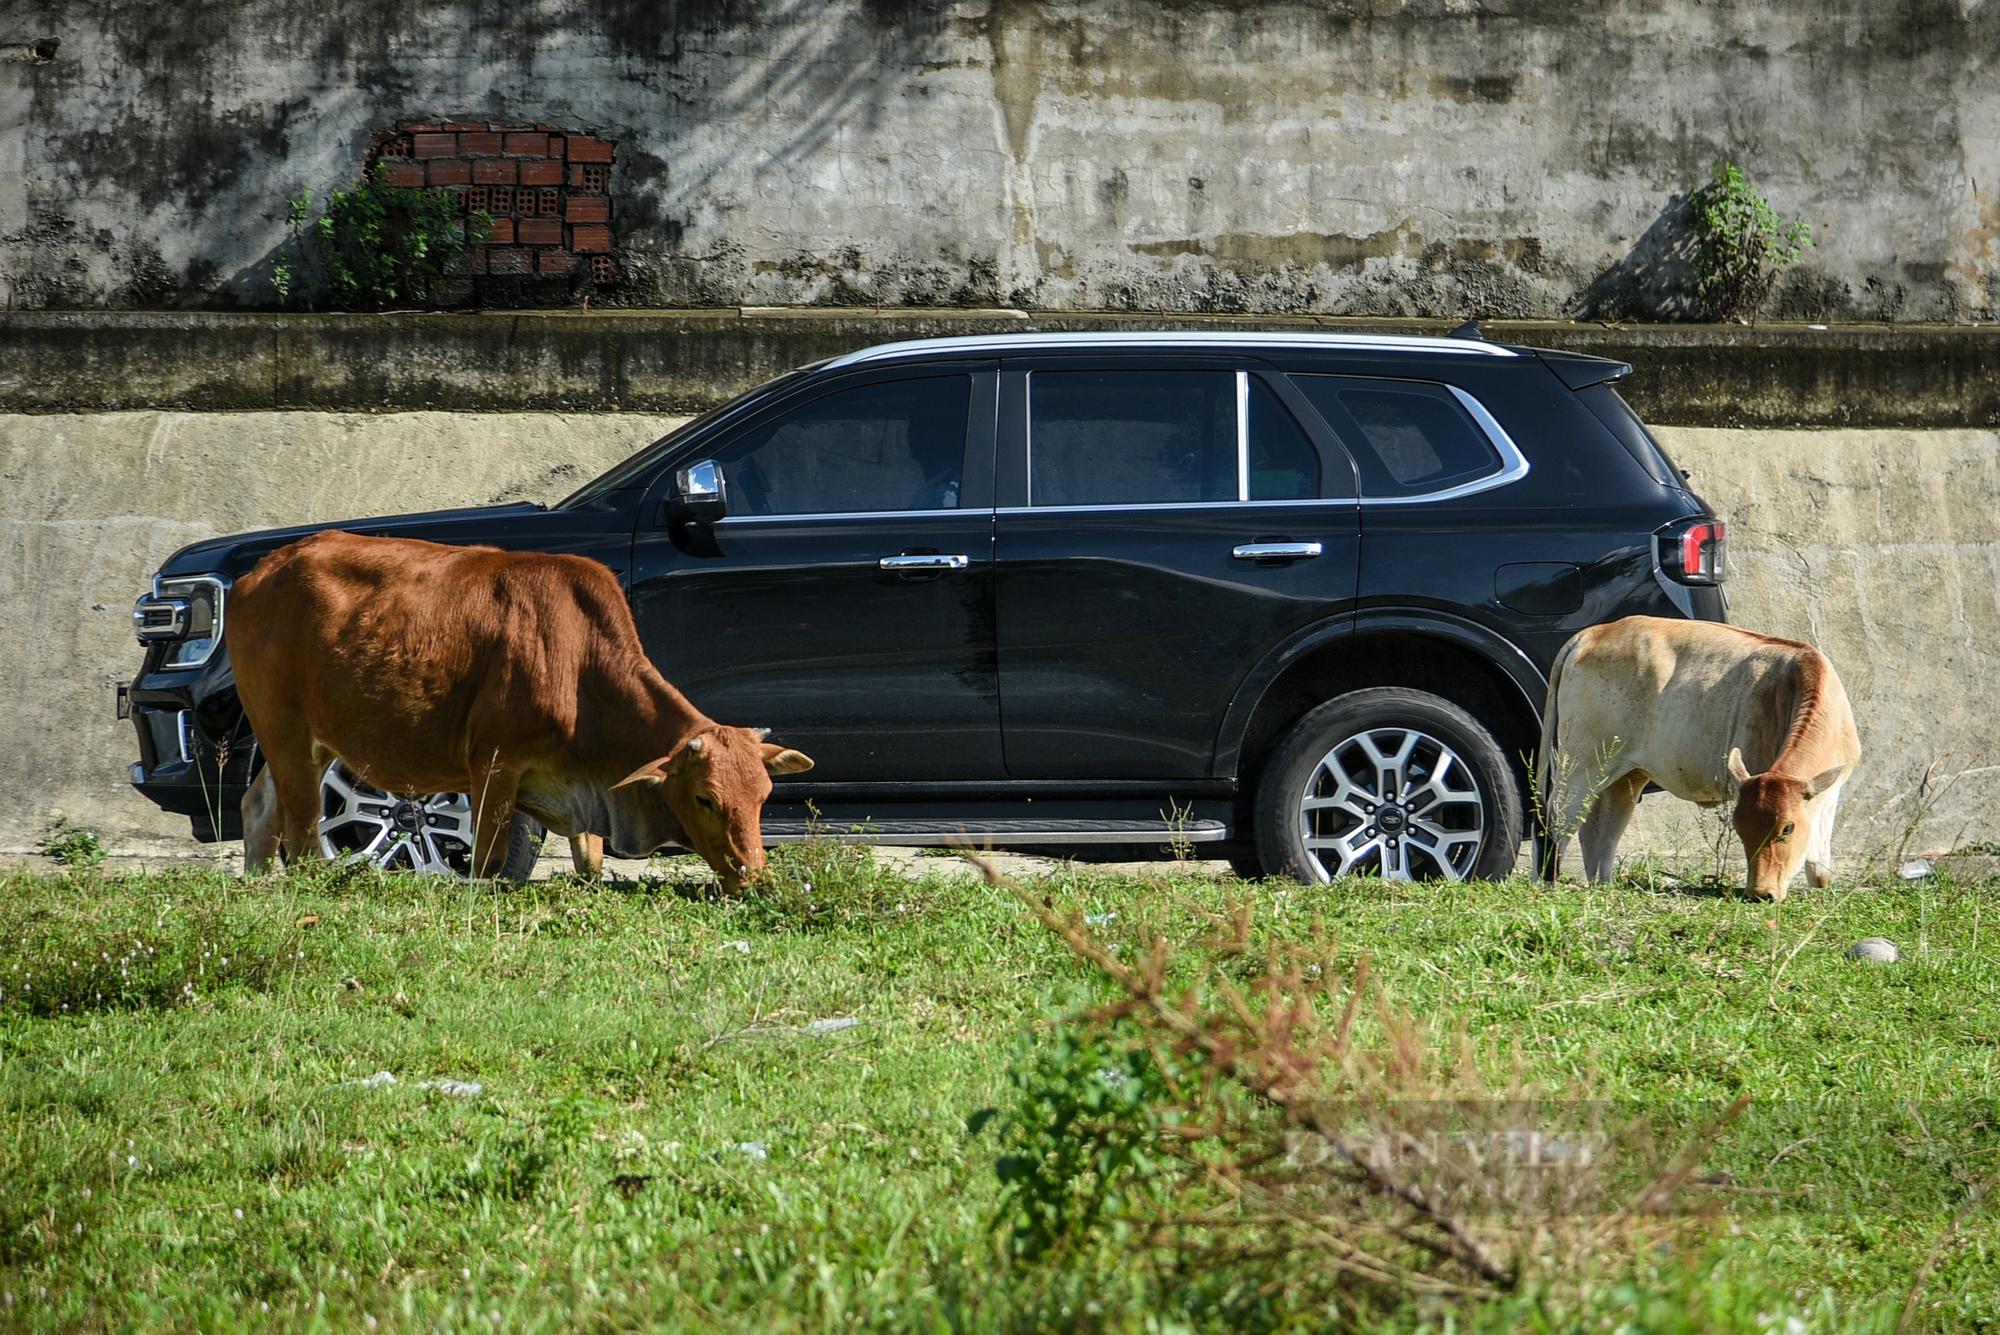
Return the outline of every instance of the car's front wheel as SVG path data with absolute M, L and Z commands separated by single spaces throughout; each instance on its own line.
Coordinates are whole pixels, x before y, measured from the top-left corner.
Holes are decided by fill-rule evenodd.
M 367 862 L 386 870 L 470 877 L 474 827 L 471 801 L 466 793 L 443 793 L 399 798 L 363 781 L 337 759 L 328 765 L 320 779 L 321 808 L 318 830 L 323 855 L 336 862 Z M 512 817 L 506 861 L 497 876 L 505 880 L 526 880 L 534 869 L 546 830 L 537 822 L 518 811 Z
M 1498 878 L 1512 871 L 1523 830 L 1520 790 L 1492 734 L 1463 709 L 1433 694 L 1401 688 L 1370 688 L 1340 696 L 1307 713 L 1275 745 L 1258 788 L 1254 820 L 1259 859 L 1268 871 L 1313 883 L 1362 874 L 1394 880 Z

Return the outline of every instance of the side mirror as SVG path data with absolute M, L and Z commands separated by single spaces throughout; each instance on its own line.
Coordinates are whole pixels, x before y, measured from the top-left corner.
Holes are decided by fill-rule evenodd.
M 704 460 L 677 471 L 673 493 L 668 501 L 668 519 L 675 523 L 712 523 L 726 517 L 728 511 L 725 479 L 719 464 L 711 460 Z

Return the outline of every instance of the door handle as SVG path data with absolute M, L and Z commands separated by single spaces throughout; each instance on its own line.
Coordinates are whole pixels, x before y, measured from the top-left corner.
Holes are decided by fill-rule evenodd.
M 969 558 L 965 555 L 922 554 L 918 555 L 902 555 L 880 558 L 879 568 L 885 571 L 908 572 L 962 570 L 969 566 Z
M 1315 541 L 1294 542 L 1288 541 L 1269 541 L 1242 544 L 1234 547 L 1232 553 L 1234 558 L 1240 560 L 1308 559 L 1320 557 L 1323 551 L 1322 543 Z

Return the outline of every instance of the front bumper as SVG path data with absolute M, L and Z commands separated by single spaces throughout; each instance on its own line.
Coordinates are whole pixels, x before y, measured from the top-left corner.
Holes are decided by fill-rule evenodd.
M 226 652 L 219 652 L 198 670 L 157 671 L 164 650 L 156 646 L 148 650 L 146 666 L 126 694 L 140 758 L 128 771 L 134 789 L 163 810 L 189 818 L 192 836 L 202 843 L 241 838 L 240 801 L 259 759 L 254 736 L 242 714 Z

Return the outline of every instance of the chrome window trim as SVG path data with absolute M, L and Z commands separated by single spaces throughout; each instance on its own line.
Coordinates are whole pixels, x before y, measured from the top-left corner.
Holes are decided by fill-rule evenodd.
M 1311 506 L 1334 506 L 1351 507 L 1357 503 L 1356 498 L 1350 496 L 1259 500 L 1192 501 L 1182 502 L 1168 501 L 1087 505 L 1047 506 L 1043 505 L 1005 506 L 996 507 L 995 513 L 1004 515 L 1081 513 L 1150 510 L 1180 511 L 1194 509 L 1208 510 L 1238 507 Z
M 1238 502 L 1250 501 L 1249 438 L 1249 372 L 1240 369 L 1235 372 L 1236 448 Z
M 827 362 L 821 370 L 829 371 L 907 356 L 983 351 L 1001 354 L 1013 352 L 1091 350 L 1251 351 L 1262 347 L 1287 350 L 1415 352 L 1451 356 L 1521 357 L 1521 353 L 1500 345 L 1430 336 L 1330 333 L 1166 332 L 1127 332 L 972 335 L 896 342 L 858 350 Z
M 1455 385 L 1444 385 L 1473 418 L 1501 458 L 1501 469 L 1479 478 L 1436 491 L 1396 497 L 1361 497 L 1361 506 L 1401 506 L 1454 500 L 1511 484 L 1527 476 L 1531 466 L 1502 426 L 1474 396 Z
M 957 507 L 908 510 L 844 512 L 815 512 L 779 515 L 728 515 L 709 526 L 718 528 L 738 524 L 765 524 L 808 521 L 906 519 L 925 516 L 954 516 L 987 515 L 992 514 L 992 506 L 977 507 Z

